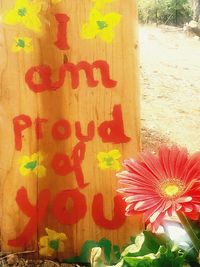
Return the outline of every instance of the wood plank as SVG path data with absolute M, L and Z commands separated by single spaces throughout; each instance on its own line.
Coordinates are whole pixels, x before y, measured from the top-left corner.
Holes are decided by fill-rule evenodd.
M 37 249 L 37 243 L 42 236 L 46 236 L 45 227 L 60 233 L 65 233 L 67 237 L 64 253 L 55 253 L 51 247 L 52 257 L 67 258 L 80 255 L 80 249 L 87 240 L 98 241 L 103 238 L 110 240 L 113 244 L 122 245 L 141 229 L 140 218 L 129 218 L 124 222 L 123 214 L 116 215 L 117 219 L 113 221 L 114 211 L 114 203 L 113 199 L 116 195 L 117 181 L 115 174 L 117 170 L 112 170 L 112 166 L 117 160 L 108 157 L 101 160 L 109 167 L 103 171 L 98 165 L 97 155 L 101 152 L 107 153 L 113 150 L 118 150 L 122 156 L 120 162 L 125 158 L 136 155 L 140 148 L 140 116 L 138 78 L 137 15 L 135 1 L 129 0 L 116 0 L 97 6 L 94 11 L 95 1 L 85 0 L 64 0 L 56 4 L 44 2 L 38 18 L 42 23 L 42 30 L 38 33 L 28 29 L 33 27 L 21 20 L 15 25 L 2 24 L 3 39 L 1 49 L 1 95 L 0 99 L 1 141 L 0 149 L 1 175 L 1 218 L 2 249 L 9 251 L 31 249 Z M 38 204 L 37 213 L 46 200 L 48 205 L 39 224 L 31 227 L 25 235 L 21 236 L 30 219 L 16 202 L 16 194 L 25 203 L 22 187 L 27 191 L 29 201 L 34 207 L 38 199 L 43 198 Z M 19 158 L 25 155 L 29 156 L 40 151 L 45 159 L 40 164 L 46 167 L 46 176 L 39 178 L 32 158 L 26 168 L 31 169 L 30 174 L 23 177 L 19 171 Z M 88 21 L 91 11 L 96 15 L 94 21 L 100 27 L 95 39 L 84 39 L 81 33 L 83 25 Z M 22 49 L 17 53 L 12 53 L 11 48 L 15 36 L 22 36 L 32 38 L 33 52 L 27 53 Z M 99 37 L 104 35 L 100 30 L 109 32 L 110 23 L 109 17 L 112 12 L 121 16 L 120 21 L 110 29 L 114 34 L 113 42 L 107 43 Z M 12 119 L 16 117 L 16 123 L 27 123 L 23 131 L 22 146 L 20 150 L 16 145 Z M 77 137 L 78 127 L 79 125 L 83 135 L 87 135 L 87 127 L 91 128 L 91 140 L 80 141 Z M 4 15 L 14 5 L 12 0 L 0 0 L 2 12 Z M 36 118 L 42 119 L 40 137 L 35 134 Z M 78 68 L 84 68 L 91 73 L 87 76 L 82 69 L 79 73 L 79 80 L 75 79 L 78 74 Z M 103 196 L 103 211 L 105 219 L 101 215 L 101 202 Z M 26 122 L 22 119 L 21 114 L 27 115 Z M 81 171 L 85 179 L 81 182 Z M 14 10 L 19 13 L 19 5 Z M 31 14 L 34 22 L 36 14 Z M 93 211 L 96 202 L 97 212 Z M 33 86 L 41 83 L 45 86 Z M 28 1 L 29 6 L 35 2 Z M 78 161 L 83 154 L 82 162 Z M 47 75 L 51 69 L 52 75 Z M 17 238 L 17 241 L 8 241 Z M 100 72 L 101 66 L 105 67 Z

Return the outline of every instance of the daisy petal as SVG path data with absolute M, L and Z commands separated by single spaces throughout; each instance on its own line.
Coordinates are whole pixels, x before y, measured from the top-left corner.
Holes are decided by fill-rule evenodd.
M 143 217 L 145 222 L 150 222 L 154 230 L 157 228 L 166 214 L 170 216 L 175 212 L 184 212 L 189 217 L 193 219 L 197 219 L 200 212 L 200 153 L 190 156 L 188 154 L 187 149 L 179 149 L 178 147 L 174 146 L 170 148 L 164 146 L 159 149 L 158 157 L 145 151 L 140 154 L 141 161 L 130 159 L 124 161 L 124 167 L 127 169 L 117 174 L 119 178 L 119 183 L 123 185 L 123 188 L 118 189 L 118 192 L 122 193 L 127 204 L 127 208 L 126 211 L 129 215 L 143 212 Z

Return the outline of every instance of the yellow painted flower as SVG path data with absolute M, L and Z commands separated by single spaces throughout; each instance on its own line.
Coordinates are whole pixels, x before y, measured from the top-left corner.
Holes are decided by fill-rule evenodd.
M 121 154 L 119 150 L 115 149 L 108 152 L 99 152 L 97 156 L 99 163 L 98 165 L 100 169 L 104 170 L 109 169 L 113 170 L 118 171 L 121 169 L 121 165 L 119 161 L 120 157 L 121 159 Z
M 27 37 L 15 37 L 15 41 L 12 47 L 12 51 L 14 52 L 25 51 L 27 53 L 31 52 L 32 50 L 33 52 L 33 47 L 31 41 L 32 43 L 32 39 Z
M 105 15 L 102 15 L 98 10 L 94 9 L 92 9 L 90 13 L 89 22 L 83 25 L 81 33 L 81 38 L 84 39 L 93 39 L 97 36 L 98 36 L 104 41 L 111 43 L 114 37 L 114 29 L 119 23 L 121 19 L 121 15 L 117 13 L 109 13 Z
M 27 28 L 36 32 L 42 31 L 41 30 L 41 22 L 38 16 L 42 6 L 41 1 L 37 0 L 30 1 L 28 0 L 16 0 L 14 6 L 14 7 L 7 11 L 3 17 L 3 22 L 10 25 L 14 25 L 21 24 Z
M 39 249 L 40 247 L 39 253 L 41 256 L 45 256 L 50 257 L 54 255 L 54 253 L 59 252 L 64 252 L 64 250 L 65 246 L 63 241 L 67 240 L 67 236 L 63 233 L 59 233 L 53 230 L 51 230 L 47 228 L 45 228 L 45 230 L 47 234 L 46 236 L 42 236 L 39 241 Z
M 22 156 L 19 160 L 19 162 L 20 166 L 19 171 L 23 176 L 27 176 L 28 175 L 32 172 L 38 176 L 40 178 L 45 176 L 46 174 L 46 168 L 42 165 L 41 164 L 44 158 L 40 152 L 32 154 L 29 158 L 29 156 Z
M 92 0 L 94 3 L 94 8 L 98 9 L 104 7 L 105 4 L 113 2 L 113 0 Z

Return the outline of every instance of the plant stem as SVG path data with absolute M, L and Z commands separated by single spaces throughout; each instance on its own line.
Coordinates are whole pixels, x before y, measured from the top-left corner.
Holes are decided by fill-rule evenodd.
M 194 246 L 194 247 L 198 253 L 200 250 L 200 241 L 194 231 L 190 223 L 185 214 L 181 212 L 177 212 L 177 216 L 178 214 L 179 219 L 183 226 L 190 238 Z

